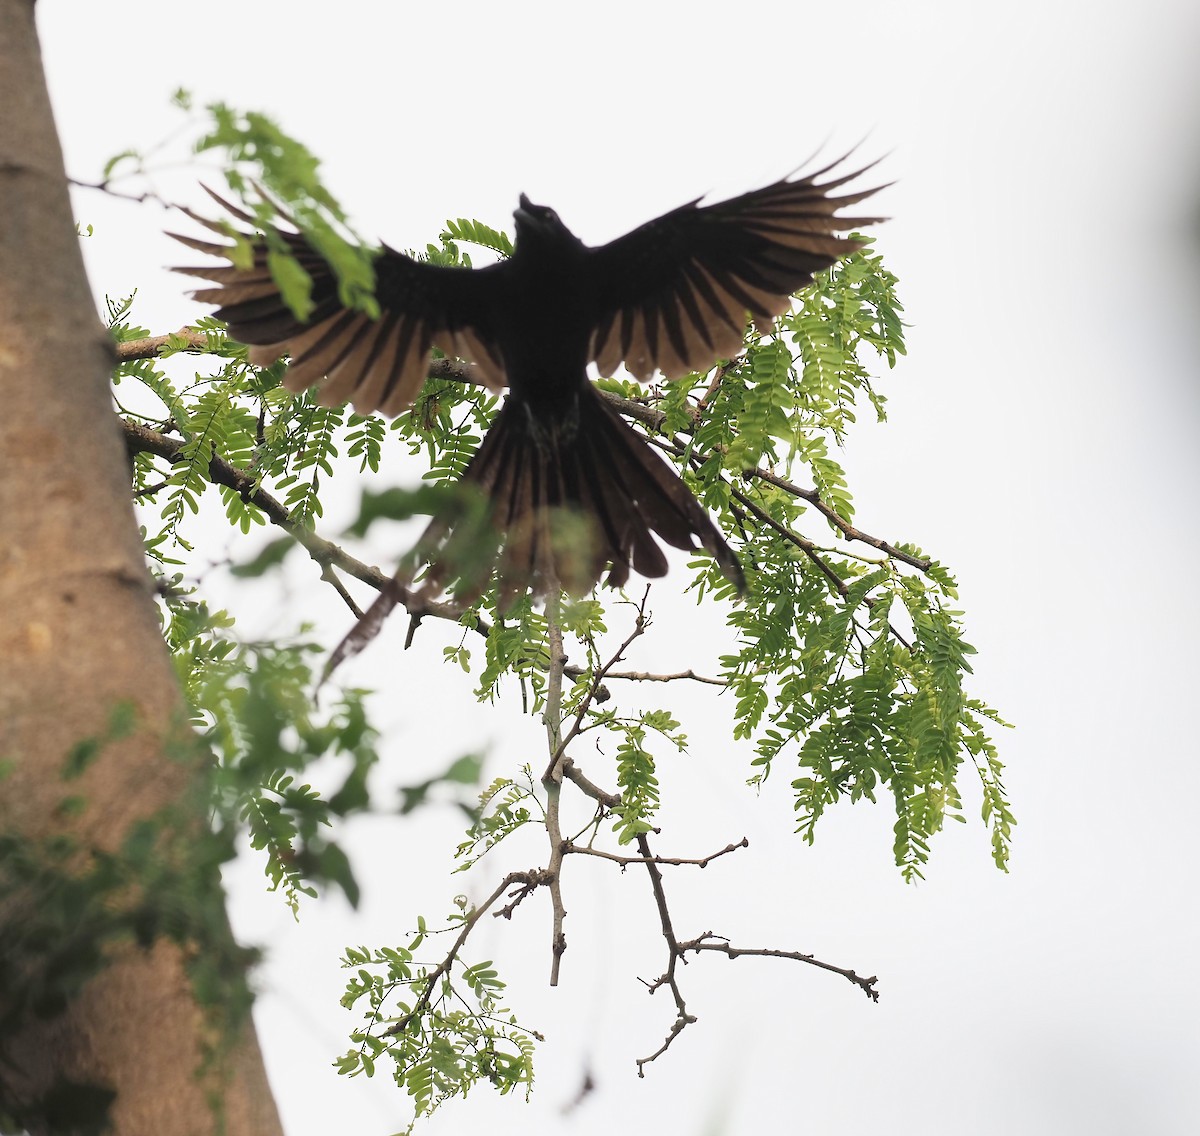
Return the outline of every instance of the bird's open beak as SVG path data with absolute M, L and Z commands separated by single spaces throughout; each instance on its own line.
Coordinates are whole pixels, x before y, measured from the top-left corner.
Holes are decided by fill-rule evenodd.
M 514 212 L 514 218 L 521 221 L 532 224 L 534 219 L 529 210 L 532 204 L 526 195 L 523 192 L 519 197 L 519 206 Z

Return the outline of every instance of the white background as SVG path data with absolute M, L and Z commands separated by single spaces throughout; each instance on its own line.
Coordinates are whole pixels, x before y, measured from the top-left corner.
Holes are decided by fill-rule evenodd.
M 751 850 L 669 880 L 679 933 L 726 932 L 742 944 L 799 948 L 881 978 L 878 1006 L 839 978 L 791 963 L 703 958 L 683 974 L 690 1008 L 701 1019 L 638 1081 L 633 1060 L 657 1049 L 673 1014 L 665 992 L 649 999 L 635 976 L 655 977 L 664 963 L 645 880 L 591 863 L 567 865 L 568 950 L 560 989 L 548 991 L 548 906 L 540 895 L 509 924 L 485 922 L 470 957 L 497 959 L 521 1016 L 547 1034 L 532 1105 L 478 1091 L 430 1121 L 425 1131 L 756 1133 L 1182 1134 L 1200 1131 L 1195 910 L 1197 301 L 1200 297 L 1200 19 L 1193 4 L 1044 1 L 987 6 L 922 3 L 559 4 L 251 3 L 73 5 L 42 0 L 38 22 L 69 173 L 93 181 L 112 153 L 151 144 L 175 125 L 171 90 L 267 112 L 311 147 L 360 232 L 406 248 L 434 238 L 445 217 L 472 216 L 504 228 L 520 191 L 552 205 L 584 240 L 597 244 L 703 191 L 740 192 L 788 172 L 823 144 L 831 157 L 866 135 L 864 157 L 885 153 L 880 248 L 901 282 L 911 354 L 879 384 L 890 399 L 890 423 L 858 427 L 845 454 L 862 528 L 929 549 L 957 573 L 977 661 L 973 689 L 1019 726 L 999 736 L 1019 823 L 1011 875 L 990 866 L 985 829 L 974 820 L 939 837 L 925 884 L 906 887 L 891 864 L 888 805 L 845 807 L 827 818 L 812 849 L 792 835 L 786 769 L 760 798 L 743 788 L 750 752 L 727 741 L 728 708 L 706 688 L 649 692 L 680 709 L 694 746 L 684 759 L 663 754 L 665 853 L 697 856 L 747 834 Z M 458 889 L 482 897 L 505 871 L 535 864 L 542 848 L 526 843 L 471 878 L 443 876 L 460 817 L 446 806 L 410 818 L 361 821 L 347 833 L 367 894 L 357 915 L 338 900 L 306 907 L 298 927 L 251 866 L 230 874 L 239 933 L 268 947 L 257 1021 L 288 1133 L 389 1133 L 404 1126 L 408 1103 L 384 1073 L 346 1083 L 329 1066 L 357 1019 L 337 1007 L 342 946 L 403 942 L 418 911 L 435 920 Z M 470 680 L 439 662 L 448 629 L 424 627 L 406 655 L 397 625 L 346 676 L 378 689 L 387 783 L 413 782 L 475 746 L 490 751 L 489 776 L 542 752 L 538 723 L 473 703 Z M 182 255 L 159 234 L 179 219 L 92 193 L 75 198 L 97 296 L 141 290 L 135 317 L 162 333 L 202 312 L 160 268 Z M 242 592 L 207 578 L 250 632 L 282 634 L 311 617 L 332 642 L 348 617 L 299 563 L 281 597 L 278 579 Z M 707 664 L 721 650 L 720 625 L 678 597 L 678 574 L 654 589 L 658 622 L 636 662 L 660 671 Z M 599 1088 L 568 1114 L 586 1066 Z M 401 547 L 381 539 L 368 555 L 385 566 Z M 175 193 L 197 180 L 193 168 L 161 182 Z

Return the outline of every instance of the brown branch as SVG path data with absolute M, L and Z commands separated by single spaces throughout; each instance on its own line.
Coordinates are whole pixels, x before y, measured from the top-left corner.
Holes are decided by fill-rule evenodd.
M 90 182 L 68 176 L 66 180 L 73 187 L 100 191 L 117 199 L 141 204 L 150 201 L 156 202 L 165 209 L 178 209 L 177 205 L 164 199 L 156 192 L 149 190 L 138 193 L 129 193 L 112 188 L 112 182 L 108 179 L 98 182 Z
M 675 934 L 666 898 L 660 865 L 691 864 L 703 867 L 714 858 L 749 845 L 747 840 L 729 846 L 702 861 L 680 860 L 652 855 L 646 834 L 638 834 L 637 839 L 640 857 L 620 857 L 591 849 L 573 849 L 621 862 L 644 864 L 650 877 L 652 889 L 659 914 L 662 933 L 668 949 L 667 969 L 652 982 L 643 981 L 651 995 L 664 986 L 670 988 L 676 1007 L 676 1016 L 661 1046 L 647 1057 L 636 1060 L 639 1078 L 645 1076 L 645 1067 L 667 1051 L 681 1032 L 698 1018 L 688 1011 L 676 975 L 677 963 L 686 961 L 686 954 L 707 951 L 723 953 L 731 959 L 743 956 L 753 956 L 792 959 L 841 975 L 864 991 L 874 1002 L 879 1000 L 875 976 L 864 978 L 852 970 L 836 966 L 804 953 L 768 948 L 735 948 L 725 939 L 708 932 L 692 940 L 681 942 Z
M 848 586 L 831 566 L 827 564 L 817 551 L 816 544 L 775 519 L 750 498 L 731 486 L 731 495 L 746 509 L 761 521 L 778 532 L 804 552 L 830 582 L 841 597 L 845 598 L 848 593 Z
M 817 488 L 807 489 L 760 467 L 746 471 L 754 477 L 769 483 L 809 502 L 820 512 L 850 541 L 864 543 L 881 551 L 887 555 L 926 573 L 933 561 L 915 557 L 887 542 L 862 531 L 845 520 L 829 505 L 822 499 Z
M 558 621 L 559 589 L 556 581 L 551 579 L 546 604 L 548 663 L 548 679 L 544 715 L 549 750 L 553 757 L 542 779 L 547 796 L 545 820 L 550 846 L 550 860 L 548 866 L 552 907 L 552 956 L 550 986 L 557 986 L 562 956 L 567 946 L 564 929 L 566 912 L 561 893 L 561 876 L 564 851 L 567 844 L 562 835 L 560 820 L 561 789 L 563 780 L 563 745 L 561 733 L 561 712 L 563 668 L 566 662 L 561 626 Z
M 636 420 L 656 431 L 661 431 L 666 420 L 666 413 L 637 401 L 626 398 L 598 387 L 596 392 L 623 415 Z
M 879 1002 L 879 993 L 876 988 L 877 976 L 866 978 L 858 975 L 855 971 L 837 966 L 818 959 L 811 954 L 767 948 L 735 948 L 725 939 L 709 931 L 695 939 L 677 944 L 678 951 L 681 956 L 689 951 L 697 953 L 705 951 L 722 953 L 731 959 L 746 956 L 792 959 L 838 974 L 859 987 L 874 1002 Z
M 623 801 L 620 795 L 609 793 L 597 786 L 586 777 L 570 757 L 564 756 L 562 767 L 564 777 L 572 781 L 588 796 L 592 798 L 609 810 L 617 809 Z
M 510 920 L 514 911 L 519 904 L 539 887 L 551 885 L 552 881 L 550 874 L 546 869 L 533 869 L 524 874 L 526 878 L 519 888 L 511 895 L 510 902 L 493 913 L 493 917 Z
M 697 674 L 689 668 L 688 670 L 674 673 L 628 672 L 609 671 L 605 676 L 609 679 L 620 679 L 634 681 L 661 682 L 668 682 L 680 680 L 690 680 L 705 684 L 715 685 L 724 687 L 728 685 L 727 680 L 702 676 Z
M 481 905 L 475 908 L 465 920 L 463 926 L 443 961 L 427 976 L 424 988 L 410 1011 L 386 1030 L 383 1036 L 388 1037 L 400 1034 L 412 1020 L 419 1016 L 428 1005 L 441 978 L 449 971 L 478 920 L 504 893 L 507 889 L 515 884 L 521 884 L 525 893 L 544 882 L 541 870 L 530 872 L 519 871 L 510 873 Z
M 184 340 L 190 348 L 202 352 L 208 349 L 209 335 L 186 326 L 171 335 L 161 335 L 115 344 L 119 362 L 158 357 L 162 348 L 172 341 Z
M 676 1007 L 676 1017 L 662 1045 L 652 1055 L 636 1060 L 639 1079 L 645 1076 L 645 1066 L 666 1052 L 677 1036 L 689 1025 L 696 1021 L 697 1017 L 688 1012 L 681 990 L 675 977 L 676 965 L 681 956 L 666 899 L 662 874 L 656 861 L 650 850 L 648 839 L 643 832 L 636 837 L 643 862 L 650 877 L 651 885 L 660 919 L 661 930 L 668 947 L 668 966 L 663 975 L 652 983 L 646 983 L 651 994 L 665 984 L 670 988 Z
M 143 498 L 152 497 L 159 492 L 166 488 L 171 484 L 169 479 L 165 479 L 155 484 L 133 491 L 134 498 Z
M 744 477 L 762 480 L 810 503 L 846 537 L 847 541 L 864 543 L 925 573 L 930 567 L 933 561 L 915 557 L 887 542 L 857 528 L 841 517 L 822 497 L 816 488 L 805 488 L 762 467 L 749 467 L 742 471 Z M 622 414 L 636 419 L 656 431 L 661 431 L 666 419 L 665 413 L 602 390 L 601 394 Z M 673 437 L 649 440 L 675 456 L 683 456 L 689 448 Z M 714 452 L 721 453 L 727 452 L 727 447 L 719 445 L 714 447 Z M 695 455 L 699 464 L 706 460 L 705 454 Z M 687 434 L 691 436 L 695 431 L 689 430 Z
M 749 846 L 748 838 L 744 837 L 740 842 L 730 844 L 714 853 L 702 858 L 678 858 L 654 856 L 652 862 L 661 866 L 694 866 L 703 869 L 713 860 Z M 624 856 L 590 847 L 568 843 L 564 850 L 564 854 L 580 854 L 593 856 L 618 863 L 624 867 L 634 864 L 644 864 L 648 862 L 643 856 Z
M 392 578 L 376 567 L 366 564 L 294 520 L 284 505 L 260 486 L 254 477 L 216 455 L 209 462 L 208 474 L 211 482 L 233 489 L 246 501 L 260 509 L 270 521 L 292 536 L 307 552 L 322 570 L 322 577 L 328 580 L 327 571 L 336 568 L 381 592 Z M 128 454 L 150 453 L 171 462 L 179 461 L 184 442 L 127 419 L 121 419 Z M 407 608 L 420 614 L 460 622 L 464 609 L 452 603 L 422 601 L 419 605 L 405 592 L 401 598 Z M 486 637 L 490 628 L 488 622 L 478 617 L 471 628 Z M 342 589 L 339 593 L 357 615 L 362 613 Z

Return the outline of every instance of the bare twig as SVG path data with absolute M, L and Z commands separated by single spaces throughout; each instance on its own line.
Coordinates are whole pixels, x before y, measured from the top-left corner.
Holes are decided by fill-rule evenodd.
M 753 477 L 767 482 L 809 502 L 820 512 L 850 541 L 864 543 L 883 552 L 888 556 L 924 572 L 928 571 L 932 561 L 915 557 L 887 542 L 862 531 L 845 520 L 829 505 L 822 499 L 818 490 L 803 488 L 780 476 L 759 467 L 748 471 Z
M 627 672 L 608 671 L 605 676 L 609 679 L 618 679 L 634 681 L 657 682 L 668 682 L 680 680 L 690 680 L 700 683 L 725 687 L 729 684 L 726 679 L 708 677 L 697 674 L 690 669 L 674 673 Z M 596 701 L 604 701 L 598 697 Z
M 690 951 L 697 953 L 705 951 L 721 953 L 732 959 L 744 956 L 751 956 L 790 959 L 808 964 L 840 975 L 860 988 L 874 1002 L 879 1002 L 879 993 L 876 988 L 877 976 L 867 978 L 860 976 L 854 971 L 825 962 L 805 953 L 767 948 L 739 948 L 732 946 L 728 940 L 711 932 L 707 932 L 697 938 L 676 945 L 680 956 Z
M 519 904 L 539 887 L 548 885 L 553 881 L 547 869 L 534 869 L 522 874 L 526 877 L 517 890 L 510 895 L 510 902 L 493 913 L 493 917 L 511 920 L 513 913 Z
M 748 467 L 742 471 L 743 478 L 762 480 L 810 503 L 823 515 L 851 542 L 861 542 L 882 551 L 886 554 L 923 572 L 928 572 L 933 561 L 915 557 L 892 545 L 857 528 L 844 519 L 823 499 L 816 488 L 804 488 L 762 467 Z M 623 414 L 641 421 L 652 429 L 661 430 L 666 418 L 666 414 L 604 391 L 599 392 Z M 666 452 L 678 457 L 687 453 L 690 448 L 673 437 L 649 438 L 651 443 Z M 708 455 L 692 452 L 693 464 L 703 464 Z M 725 452 L 726 446 L 714 446 L 714 452 Z M 686 432 L 689 436 L 694 432 L 690 430 Z
M 749 846 L 748 838 L 743 838 L 740 842 L 730 844 L 714 853 L 702 858 L 694 858 L 652 857 L 653 863 L 662 866 L 694 866 L 702 869 L 716 859 Z M 563 851 L 567 854 L 583 854 L 605 859 L 625 866 L 648 863 L 643 856 L 624 856 L 585 846 L 569 843 Z
M 860 988 L 874 1001 L 878 1001 L 877 977 L 864 978 L 853 971 L 820 960 L 809 954 L 768 948 L 738 948 L 709 931 L 693 940 L 681 942 L 675 934 L 666 898 L 660 865 L 693 864 L 702 867 L 717 857 L 747 846 L 747 840 L 729 846 L 701 861 L 680 860 L 655 856 L 651 852 L 647 835 L 639 834 L 637 838 L 640 857 L 619 857 L 594 850 L 578 849 L 607 859 L 644 864 L 650 877 L 652 889 L 659 914 L 662 933 L 668 949 L 667 969 L 658 978 L 645 984 L 652 995 L 663 986 L 670 988 L 676 1007 L 676 1016 L 662 1044 L 651 1055 L 636 1060 L 639 1078 L 645 1076 L 645 1067 L 663 1054 L 686 1027 L 698 1019 L 689 1012 L 676 976 L 677 965 L 688 952 L 699 953 L 705 951 L 722 953 L 731 959 L 743 956 L 754 956 L 792 959 L 839 974 Z
M 90 182 L 68 176 L 67 181 L 73 187 L 100 191 L 110 196 L 135 203 L 156 202 L 167 210 L 179 207 L 161 197 L 157 192 L 149 190 L 138 193 L 129 193 L 112 188 L 112 184 L 108 179 L 98 182 Z
M 650 877 L 651 885 L 660 919 L 662 933 L 668 947 L 668 965 L 663 975 L 652 983 L 646 983 L 651 994 L 665 984 L 670 988 L 676 1005 L 676 1017 L 662 1045 L 651 1055 L 636 1061 L 639 1078 L 645 1076 L 644 1067 L 666 1051 L 683 1029 L 697 1020 L 696 1016 L 689 1013 L 675 975 L 676 967 L 680 954 L 664 890 L 662 873 L 650 849 L 648 839 L 643 832 L 636 837 L 643 862 Z
M 546 823 L 550 846 L 550 855 L 548 867 L 553 918 L 550 986 L 558 985 L 561 958 L 567 946 L 564 929 L 565 911 L 561 889 L 561 876 L 565 846 L 560 823 L 561 790 L 563 779 L 563 744 L 561 735 L 562 683 L 565 661 L 561 626 L 558 621 L 559 591 L 556 581 L 551 580 L 546 603 L 547 634 L 549 655 L 547 689 L 543 719 L 546 725 L 548 748 L 553 757 L 542 779 L 547 796 Z

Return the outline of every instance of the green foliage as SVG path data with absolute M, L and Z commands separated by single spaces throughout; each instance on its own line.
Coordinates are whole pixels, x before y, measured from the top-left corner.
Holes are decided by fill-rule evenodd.
M 511 256 L 513 249 L 512 242 L 507 233 L 496 230 L 480 222 L 463 218 L 448 221 L 440 238 L 444 245 L 457 241 L 464 241 L 489 250 L 501 257 Z M 468 259 L 464 263 L 471 263 Z
M 770 600 L 758 612 L 747 608 L 737 615 L 743 648 L 722 661 L 737 699 L 736 729 L 739 736 L 756 739 L 756 784 L 766 780 L 783 754 L 792 754 L 799 774 L 792 782 L 799 831 L 810 843 L 825 808 L 841 799 L 874 801 L 880 785 L 890 790 L 896 809 L 895 856 L 906 877 L 919 877 L 928 857 L 929 841 L 948 817 L 962 816 L 955 778 L 963 759 L 986 750 L 980 715 L 999 721 L 981 702 L 967 704 L 962 687 L 974 649 L 963 640 L 957 611 L 944 605 L 954 595 L 953 582 L 944 576 L 942 584 L 899 572 L 893 564 L 836 564 L 843 578 L 854 580 L 843 596 L 831 591 L 828 579 L 806 559 L 796 559 L 786 571 L 759 575 L 756 584 Z M 976 762 L 985 797 L 984 819 L 992 824 L 996 864 L 1005 867 L 1011 818 L 997 765 Z M 912 632 L 898 631 L 894 600 L 899 599 Z
M 211 121 L 208 132 L 195 144 L 197 154 L 216 149 L 226 156 L 226 178 L 234 192 L 245 197 L 248 189 L 264 186 L 274 200 L 257 194 L 247 202 L 265 234 L 279 218 L 275 201 L 284 207 L 285 215 L 301 228 L 309 242 L 332 267 L 338 280 L 340 297 L 346 305 L 379 315 L 374 298 L 373 254 L 349 231 L 345 214 L 317 177 L 319 162 L 306 147 L 284 133 L 272 119 L 255 112 L 240 113 L 219 102 L 207 108 Z M 280 241 L 268 250 L 268 262 L 287 302 L 302 319 L 311 309 L 311 282 Z
M 527 1099 L 533 1083 L 533 1051 L 540 1034 L 520 1024 L 501 1001 L 505 985 L 489 959 L 466 966 L 457 957 L 457 942 L 442 961 L 422 963 L 418 956 L 428 937 L 468 929 L 475 916 L 461 895 L 443 931 L 429 931 L 423 916 L 417 919 L 418 930 L 406 946 L 377 949 L 348 947 L 342 961 L 343 968 L 353 971 L 341 1003 L 348 1009 L 365 1001 L 367 1024 L 350 1035 L 355 1046 L 335 1062 L 340 1074 L 373 1076 L 379 1060 L 386 1057 L 392 1064 L 394 1080 L 410 1095 L 417 1116 L 426 1115 L 448 1100 L 468 1093 L 477 1083 L 486 1082 L 503 1095 L 523 1087 Z
M 406 815 L 425 804 L 432 790 L 439 786 L 448 785 L 476 786 L 482 773 L 483 761 L 478 755 L 468 754 L 455 760 L 440 773 L 412 785 L 400 787 L 401 802 L 398 811 L 399 815 Z M 468 816 L 473 819 L 476 815 L 474 808 L 458 802 Z
M 206 605 L 176 591 L 167 596 L 164 629 L 200 740 L 212 754 L 211 787 L 215 829 L 249 832 L 251 847 L 266 854 L 265 870 L 272 890 L 280 890 L 296 915 L 301 895 L 316 895 L 315 883 L 324 881 L 338 886 L 353 905 L 360 894 L 347 856 L 325 833 L 335 818 L 348 816 L 369 807 L 367 777 L 378 759 L 377 736 L 367 719 L 362 690 L 341 690 L 319 717 L 310 697 L 314 675 L 309 660 L 320 658 L 323 650 L 314 643 L 244 643 L 230 636 L 233 620 L 224 612 L 210 613 Z M 296 776 L 323 759 L 345 768 L 340 784 L 326 799 Z
M 522 784 L 505 777 L 496 778 L 480 795 L 475 818 L 467 833 L 467 839 L 458 845 L 455 854 L 458 865 L 455 872 L 464 872 L 507 837 L 533 820 L 545 819 L 545 809 L 534 787 L 532 769 L 527 765 L 521 769 Z

